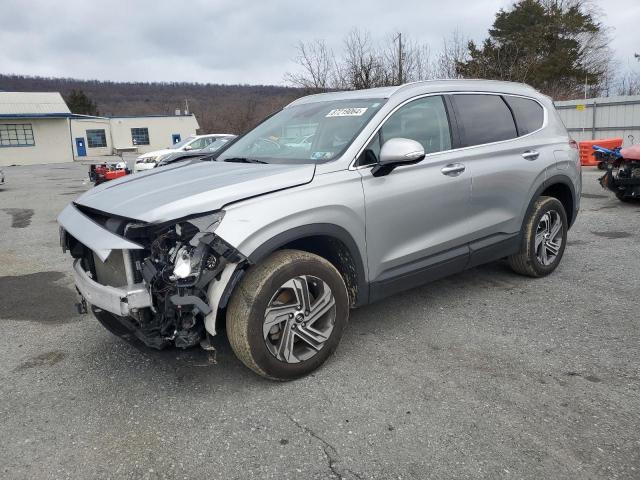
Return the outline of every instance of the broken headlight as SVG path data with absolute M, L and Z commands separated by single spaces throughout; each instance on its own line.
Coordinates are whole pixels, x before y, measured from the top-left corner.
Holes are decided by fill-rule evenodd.
M 169 252 L 168 260 L 173 267 L 168 279 L 180 284 L 191 283 L 197 281 L 203 269 L 214 270 L 218 262 L 215 253 L 210 246 L 215 237 L 213 233 L 224 216 L 224 211 L 196 217 L 179 222 L 174 225 L 175 239 L 172 247 Z
M 206 243 L 200 243 L 196 248 L 189 245 L 183 245 L 179 247 L 174 247 L 174 252 L 170 257 L 173 267 L 172 275 L 168 278 L 172 281 L 190 279 L 196 280 L 205 266 L 208 270 L 213 270 L 218 262 L 217 258 L 211 251 L 210 246 Z
M 174 285 L 180 287 L 193 286 L 209 281 L 217 274 L 221 255 L 227 251 L 228 246 L 221 248 L 225 243 L 213 233 L 224 216 L 224 211 L 218 212 L 182 219 L 174 223 L 164 225 L 159 229 L 155 229 L 155 237 L 149 246 L 150 254 L 144 261 L 142 272 L 144 279 L 148 284 L 164 289 L 163 285 Z
M 194 265 L 193 258 L 187 247 L 181 247 L 177 252 L 174 261 L 173 276 L 176 278 L 184 279 L 191 276 L 193 269 Z

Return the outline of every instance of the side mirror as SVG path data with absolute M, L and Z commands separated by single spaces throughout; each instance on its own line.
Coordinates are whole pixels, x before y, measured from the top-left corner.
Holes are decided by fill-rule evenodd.
M 193 149 L 194 148 L 189 145 L 188 145 L 184 147 L 184 151 L 189 151 Z
M 423 160 L 426 156 L 424 149 L 420 143 L 414 140 L 405 138 L 392 138 L 384 143 L 380 151 L 379 161 L 372 170 L 373 176 L 382 176 L 391 172 L 396 166 L 408 164 L 414 164 Z

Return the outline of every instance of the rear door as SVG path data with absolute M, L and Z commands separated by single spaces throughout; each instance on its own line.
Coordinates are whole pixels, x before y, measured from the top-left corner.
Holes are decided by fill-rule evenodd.
M 543 126 L 544 111 L 541 105 L 534 100 L 521 97 L 481 93 L 453 94 L 451 98 L 455 108 L 463 149 L 459 151 L 459 160 L 467 165 L 472 173 L 472 199 L 469 219 L 473 233 L 472 251 L 515 239 L 521 228 L 522 213 L 531 198 L 531 189 L 539 177 L 543 178 L 548 154 L 541 151 L 544 147 L 543 136 L 534 133 Z M 516 112 L 522 115 L 520 123 L 516 123 Z

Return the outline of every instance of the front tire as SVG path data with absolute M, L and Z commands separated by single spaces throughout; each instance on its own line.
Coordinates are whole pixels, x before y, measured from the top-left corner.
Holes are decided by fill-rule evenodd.
M 323 258 L 307 252 L 294 250 L 282 250 L 274 253 L 263 262 L 249 269 L 231 297 L 227 310 L 226 327 L 230 344 L 237 357 L 248 367 L 260 375 L 274 380 L 290 380 L 304 376 L 320 367 L 335 350 L 338 345 L 348 321 L 349 309 L 348 293 L 342 276 L 332 264 Z
M 555 198 L 542 196 L 535 201 L 526 218 L 523 228 L 523 236 L 520 253 L 508 257 L 509 266 L 517 273 L 532 277 L 543 277 L 554 271 L 561 261 L 565 249 L 568 226 L 567 215 L 561 202 Z

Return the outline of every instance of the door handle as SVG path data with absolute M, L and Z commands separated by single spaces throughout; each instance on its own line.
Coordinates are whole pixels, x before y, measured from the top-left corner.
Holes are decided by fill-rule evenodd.
M 534 150 L 528 150 L 521 154 L 523 158 L 530 161 L 536 160 L 539 156 L 539 152 L 538 152 Z
M 441 170 L 442 174 L 449 176 L 457 176 L 464 172 L 466 167 L 464 165 L 457 163 L 453 164 L 449 164 L 442 168 Z

